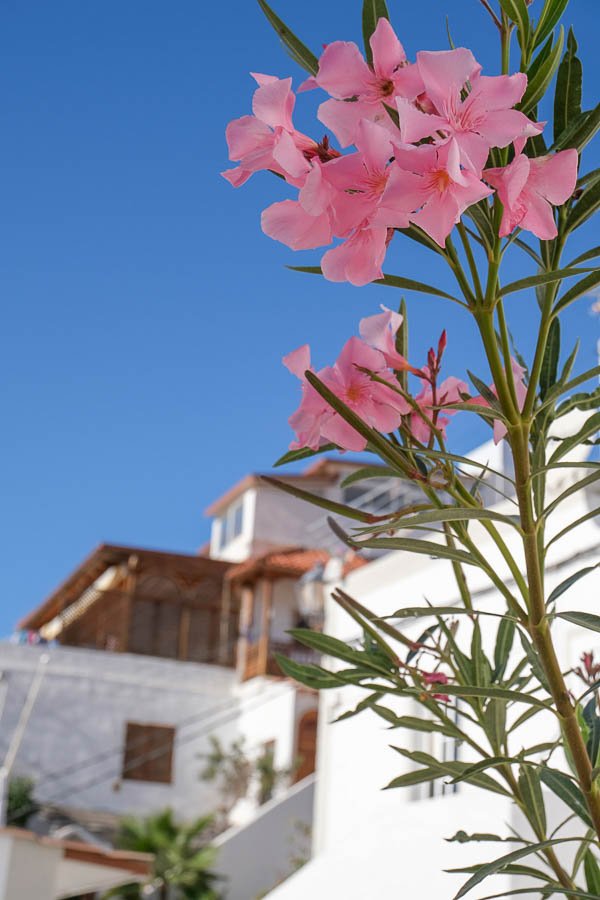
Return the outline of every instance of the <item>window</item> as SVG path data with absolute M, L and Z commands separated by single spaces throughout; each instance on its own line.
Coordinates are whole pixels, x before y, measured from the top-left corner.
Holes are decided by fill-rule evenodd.
M 218 530 L 217 537 L 217 548 L 220 552 L 231 541 L 242 533 L 244 522 L 244 498 L 242 497 L 239 501 L 229 507 L 225 512 L 223 516 L 215 520 L 215 524 Z
M 175 728 L 168 726 L 128 722 L 126 726 L 125 747 L 124 751 L 122 775 L 124 780 L 133 780 L 168 784 L 172 783 L 173 750 L 174 746 Z

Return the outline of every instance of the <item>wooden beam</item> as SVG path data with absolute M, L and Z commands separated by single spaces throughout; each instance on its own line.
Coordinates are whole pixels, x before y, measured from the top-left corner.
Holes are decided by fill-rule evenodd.
M 237 655 L 236 670 L 241 681 L 246 677 L 246 669 L 248 657 L 249 633 L 252 622 L 254 606 L 254 589 L 252 585 L 247 584 L 242 586 L 242 596 L 240 612 L 240 618 L 239 635 L 237 647 Z
M 266 674 L 269 653 L 270 629 L 272 614 L 273 582 L 269 579 L 265 579 L 261 582 L 262 592 L 262 603 L 259 644 L 258 653 L 258 670 L 260 674 Z

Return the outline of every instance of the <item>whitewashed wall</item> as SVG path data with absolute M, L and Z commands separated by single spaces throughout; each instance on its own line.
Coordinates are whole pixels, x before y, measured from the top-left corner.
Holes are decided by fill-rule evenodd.
M 0 643 L 0 670 L 6 674 L 7 694 L 0 722 L 0 757 L 4 754 L 42 652 L 50 653 L 49 666 L 17 759 L 16 772 L 33 776 L 37 783 L 36 794 L 41 800 L 86 809 L 144 813 L 171 805 L 182 817 L 197 816 L 214 808 L 217 800 L 214 787 L 198 779 L 203 763 L 198 755 L 208 750 L 208 735 L 217 734 L 225 744 L 243 735 L 249 751 L 260 747 L 265 740 L 276 740 L 276 764 L 284 768 L 292 764 L 296 690 L 291 684 L 258 678 L 239 686 L 232 670 L 216 666 L 176 662 L 156 658 L 62 647 L 44 649 Z M 167 785 L 121 779 L 126 721 L 176 726 L 173 784 Z

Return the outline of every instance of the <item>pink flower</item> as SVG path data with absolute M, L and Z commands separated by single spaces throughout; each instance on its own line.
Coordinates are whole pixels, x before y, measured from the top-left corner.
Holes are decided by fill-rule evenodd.
M 515 387 L 515 391 L 519 410 L 522 410 L 527 394 L 527 386 L 524 379 L 526 370 L 511 356 L 511 366 Z M 470 401 L 480 406 L 487 407 L 492 410 L 492 418 L 494 418 L 493 433 L 494 443 L 497 444 L 507 435 L 507 427 L 503 421 L 493 416 L 493 409 L 488 401 L 483 396 L 476 396 Z M 495 396 L 498 396 L 496 386 L 492 383 L 489 388 Z
M 484 170 L 483 177 L 496 188 L 504 209 L 499 233 L 501 237 L 508 236 L 516 226 L 529 231 L 542 240 L 552 240 L 557 234 L 552 205 L 559 206 L 567 201 L 575 189 L 577 177 L 578 155 L 576 149 L 568 149 L 549 156 L 531 158 L 519 153 L 510 164 L 503 168 L 492 168 Z
M 464 211 L 471 205 L 490 195 L 492 191 L 471 172 L 461 169 L 458 146 L 454 138 L 441 145 L 425 145 L 408 149 L 397 147 L 395 153 L 396 161 L 389 176 L 387 186 L 380 203 L 376 222 L 394 227 L 403 227 L 401 223 L 408 211 L 410 221 L 418 226 L 443 247 L 448 236 Z
M 358 331 L 365 342 L 381 352 L 388 366 L 396 372 L 408 370 L 416 374 L 421 374 L 418 370 L 414 369 L 409 363 L 396 349 L 396 335 L 403 321 L 403 316 L 381 305 L 382 313 L 361 319 Z
M 374 221 L 392 169 L 388 163 L 394 151 L 388 131 L 365 119 L 359 123 L 356 136 L 357 152 L 323 163 L 315 160 L 300 192 L 298 201 L 286 201 L 272 205 L 263 213 L 262 224 L 264 232 L 294 249 L 308 249 L 330 243 L 333 235 L 346 238 L 345 242 L 329 251 L 323 256 L 322 269 L 325 277 L 333 281 L 347 281 L 359 287 L 383 276 L 382 266 L 390 236 L 387 225 Z M 404 228 L 409 225 L 408 215 L 398 212 L 394 217 Z
M 301 184 L 310 169 L 309 159 L 319 154 L 321 145 L 295 129 L 292 122 L 292 114 L 295 103 L 295 96 L 291 89 L 292 78 L 280 79 L 273 76 L 252 74 L 259 86 L 253 97 L 253 116 L 244 116 L 229 123 L 226 132 L 230 160 L 241 163 L 239 167 L 221 173 L 234 187 L 241 186 L 254 172 L 272 169 L 292 183 Z
M 333 99 L 324 102 L 319 109 L 318 117 L 336 136 L 344 148 L 354 143 L 357 126 L 362 118 L 377 122 L 386 127 L 396 129 L 383 104 L 394 106 L 396 97 L 413 99 L 424 90 L 417 66 L 408 64 L 404 50 L 388 20 L 381 17 L 369 41 L 373 56 L 372 69 L 366 62 L 356 44 L 349 42 L 337 41 L 328 45 L 321 56 L 317 75 L 305 83 L 305 87 L 319 86 L 329 93 Z
M 422 378 L 422 389 L 414 399 L 426 418 L 445 436 L 447 427 L 450 422 L 449 416 L 454 415 L 458 410 L 447 409 L 447 405 L 462 402 L 462 394 L 468 394 L 468 385 L 454 376 L 450 376 L 437 386 L 434 394 L 433 387 L 429 380 Z M 428 444 L 432 435 L 431 425 L 415 410 L 411 409 L 409 427 L 413 436 L 424 445 Z M 440 410 L 445 408 L 445 413 L 440 415 Z M 424 373 L 429 374 L 427 367 Z
M 302 397 L 300 405 L 288 420 L 298 439 L 290 444 L 290 450 L 307 448 L 318 450 L 320 446 L 326 442 L 321 433 L 321 422 L 333 413 L 331 408 L 306 379 L 305 374 L 307 370 L 312 370 L 310 364 L 310 350 L 308 345 L 304 345 L 283 358 L 283 363 L 289 371 L 300 379 L 302 387 Z M 320 378 L 324 378 L 328 370 L 323 370 L 318 373 Z
M 322 370 L 317 375 L 327 387 L 368 425 L 382 433 L 388 433 L 398 428 L 402 417 L 411 407 L 393 388 L 395 379 L 388 371 L 382 354 L 368 346 L 355 336 L 347 341 L 335 365 Z M 291 449 L 306 446 L 316 449 L 324 443 L 329 441 L 346 450 L 363 451 L 368 441 L 341 417 L 337 412 L 327 405 L 306 380 L 301 366 L 309 367 L 309 352 L 307 347 L 302 347 L 284 359 L 284 364 L 303 381 L 303 394 L 300 406 L 290 419 L 290 423 L 296 432 L 298 440 L 292 444 Z M 366 369 L 389 383 L 390 387 L 375 381 L 362 369 Z
M 460 152 L 460 160 L 463 165 L 478 175 L 485 164 L 491 147 L 505 147 L 515 140 L 533 136 L 543 131 L 543 124 L 532 123 L 522 112 L 512 109 L 521 99 L 527 86 L 527 76 L 522 73 L 492 77 L 481 76 L 479 65 L 470 50 L 459 48 L 454 50 L 437 52 L 422 51 L 417 54 L 417 65 L 425 87 L 425 98 L 418 98 L 418 106 L 400 98 L 397 102 L 402 140 L 411 144 L 426 137 L 442 135 L 455 138 Z M 463 94 L 468 85 L 468 94 Z

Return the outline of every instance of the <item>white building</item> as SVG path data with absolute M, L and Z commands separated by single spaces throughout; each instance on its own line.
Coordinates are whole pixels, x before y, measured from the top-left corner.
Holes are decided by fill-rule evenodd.
M 508 799 L 461 783 L 455 790 L 438 781 L 430 785 L 382 791 L 392 779 L 412 768 L 413 764 L 390 749 L 390 745 L 443 753 L 438 736 L 389 729 L 385 721 L 369 711 L 337 723 L 333 721 L 366 695 L 354 687 L 324 691 L 320 699 L 316 804 L 312 861 L 268 896 L 276 900 L 341 897 L 345 900 L 369 900 L 376 897 L 417 897 L 421 900 L 439 900 L 453 895 L 467 876 L 445 874 L 443 870 L 493 859 L 512 848 L 508 845 L 446 842 L 459 830 L 508 834 L 508 826 L 516 824 L 515 808 Z M 395 551 L 350 574 L 343 589 L 378 615 L 388 615 L 402 606 L 451 605 L 460 603 L 450 562 Z M 547 592 L 580 569 L 600 563 L 600 521 L 594 516 L 553 546 L 548 558 Z M 599 647 L 598 634 L 561 622 L 555 625 L 559 656 L 565 669 L 577 664 L 582 652 Z M 600 506 L 598 484 L 572 494 L 550 517 L 549 534 L 557 534 L 564 526 Z M 596 569 L 560 598 L 559 609 L 597 612 L 600 583 L 600 569 Z M 328 599 L 324 632 L 350 642 L 361 638 L 354 621 L 335 603 Z M 468 580 L 478 607 L 492 611 L 501 606 L 496 590 L 480 570 L 469 567 Z M 512 584 L 505 564 L 484 530 L 473 522 L 469 529 L 480 550 L 507 584 Z M 557 737 L 553 716 L 544 719 L 535 718 L 530 735 L 525 726 L 521 732 L 524 747 Z M 549 498 L 555 497 L 582 477 L 582 470 L 574 468 L 549 481 Z M 489 444 L 475 452 L 479 460 L 501 468 L 503 449 Z M 554 796 L 545 794 L 549 820 L 556 824 L 570 812 Z M 513 887 L 507 876 L 496 877 L 485 894 Z M 387 696 L 383 702 L 404 714 L 419 714 L 409 701 L 401 701 L 396 708 Z M 425 626 L 422 621 L 407 626 L 407 635 L 416 638 Z M 470 759 L 467 749 L 448 746 L 449 760 L 458 751 L 460 758 Z M 503 534 L 509 545 L 517 549 L 516 533 L 509 528 Z M 496 509 L 511 512 L 511 502 L 501 501 Z M 493 656 L 493 645 L 488 636 L 485 652 Z M 571 419 L 568 433 L 574 433 L 580 425 Z

